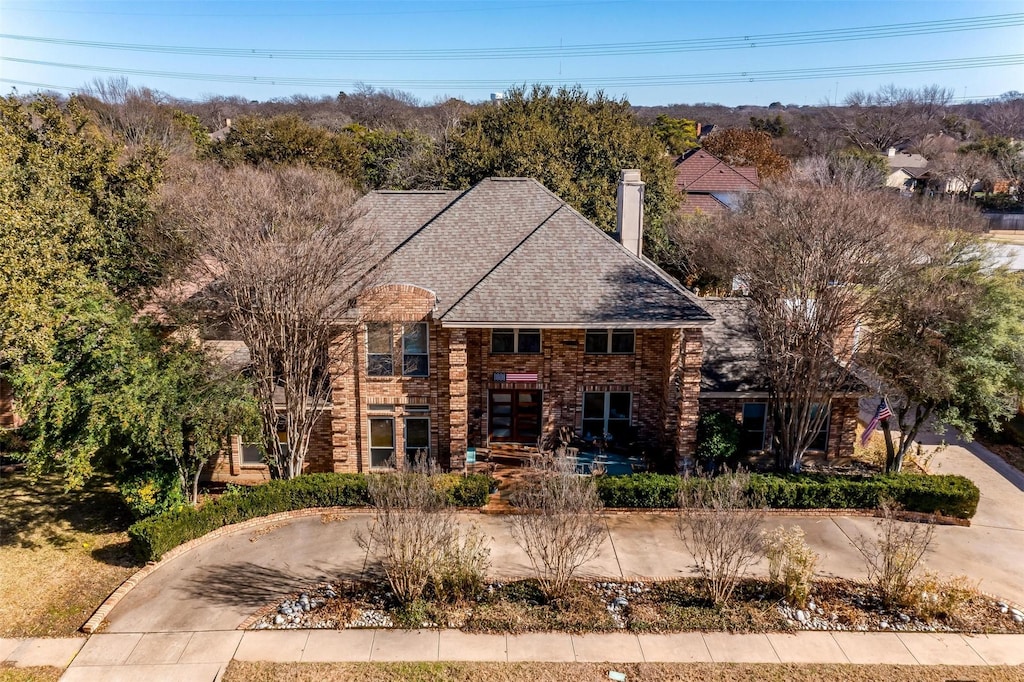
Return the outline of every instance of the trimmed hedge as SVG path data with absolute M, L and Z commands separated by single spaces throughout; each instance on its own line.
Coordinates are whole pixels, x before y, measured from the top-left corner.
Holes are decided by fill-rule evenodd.
M 787 474 L 773 475 L 751 474 L 751 487 L 764 494 L 767 507 L 793 509 L 868 509 L 877 507 L 881 498 L 888 497 L 899 503 L 908 511 L 939 514 L 965 519 L 971 518 L 976 512 L 980 494 L 976 485 L 965 477 L 954 475 L 896 474 L 867 477 L 833 476 L 818 474 Z M 678 506 L 680 485 L 700 485 L 701 478 L 683 479 L 674 475 L 635 474 L 630 476 L 598 478 L 598 490 L 605 506 L 625 508 L 672 508 Z
M 145 519 L 132 525 L 128 532 L 134 551 L 142 560 L 155 561 L 171 549 L 224 526 L 276 513 L 308 508 L 342 506 L 367 506 L 369 502 L 366 476 L 362 474 L 311 474 L 288 480 L 275 480 L 220 497 L 197 508 L 185 507 Z M 438 485 L 450 502 L 457 506 L 479 507 L 487 503 L 490 478 L 482 474 L 445 474 L 437 477 Z

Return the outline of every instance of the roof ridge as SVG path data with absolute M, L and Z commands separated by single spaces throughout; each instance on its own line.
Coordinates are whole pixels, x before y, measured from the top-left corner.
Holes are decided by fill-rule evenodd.
M 464 292 L 441 316 L 442 320 L 460 304 L 463 300 L 486 280 L 527 241 L 534 235 L 563 208 L 568 206 L 563 200 L 560 205 L 547 217 L 536 226 L 521 240 L 501 258 L 475 283 Z
M 389 252 L 383 256 L 371 267 L 366 272 L 363 276 L 363 278 L 377 271 L 387 261 L 414 238 L 446 212 L 453 206 L 479 185 L 476 185 L 463 191 L 450 201 L 440 210 L 403 240 Z M 378 190 L 373 193 L 383 193 Z M 457 192 L 459 190 L 451 190 Z

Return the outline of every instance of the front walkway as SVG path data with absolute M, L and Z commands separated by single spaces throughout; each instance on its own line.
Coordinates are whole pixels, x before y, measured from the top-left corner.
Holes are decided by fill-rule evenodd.
M 61 680 L 68 682 L 100 680 L 109 681 L 183 682 L 216 680 L 230 660 L 281 662 L 351 662 L 438 661 L 631 663 L 636 662 L 875 664 L 984 666 L 1024 664 L 1024 635 L 963 636 L 956 634 L 905 633 L 802 632 L 794 634 L 679 633 L 662 635 L 537 633 L 520 635 L 472 635 L 453 630 L 241 631 L 235 630 L 167 633 L 99 634 L 84 640 L 0 640 L 0 653 L 16 644 L 6 660 L 16 666 L 37 665 L 67 666 L 70 656 L 75 657 Z M 39 654 L 40 641 L 54 653 L 50 658 Z

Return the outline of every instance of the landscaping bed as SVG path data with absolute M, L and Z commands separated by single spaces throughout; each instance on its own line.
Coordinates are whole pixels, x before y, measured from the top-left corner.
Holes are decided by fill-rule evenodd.
M 657 633 L 690 631 L 781 632 L 804 630 L 839 631 L 949 632 L 1024 634 L 1024 613 L 988 597 L 963 582 L 944 583 L 941 604 L 925 598 L 919 607 L 885 608 L 869 585 L 847 580 L 817 580 L 810 603 L 803 609 L 791 608 L 765 579 L 743 579 L 727 606 L 716 606 L 708 599 L 699 579 L 683 579 L 668 581 L 576 581 L 567 595 L 556 603 L 547 602 L 534 580 L 488 583 L 475 599 L 450 602 L 424 599 L 404 605 L 398 603 L 382 581 L 370 582 L 344 581 L 321 585 L 266 607 L 251 620 L 249 629 L 456 628 L 469 632 L 510 633 L 557 631 L 576 633 L 628 631 L 638 633 Z

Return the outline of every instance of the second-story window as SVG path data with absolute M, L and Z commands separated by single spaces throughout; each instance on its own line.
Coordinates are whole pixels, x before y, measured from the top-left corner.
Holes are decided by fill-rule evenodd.
M 390 323 L 369 323 L 367 327 L 367 375 L 372 376 L 392 376 L 394 372 L 393 349 L 392 328 Z
M 491 353 L 496 354 L 537 354 L 541 352 L 541 331 L 537 329 L 492 329 L 492 344 Z
M 428 376 L 429 372 L 428 337 L 427 323 L 416 323 L 404 325 L 402 338 L 403 368 L 403 376 Z
M 633 354 L 635 349 L 635 331 L 631 329 L 599 329 L 586 331 L 585 350 L 587 354 Z

